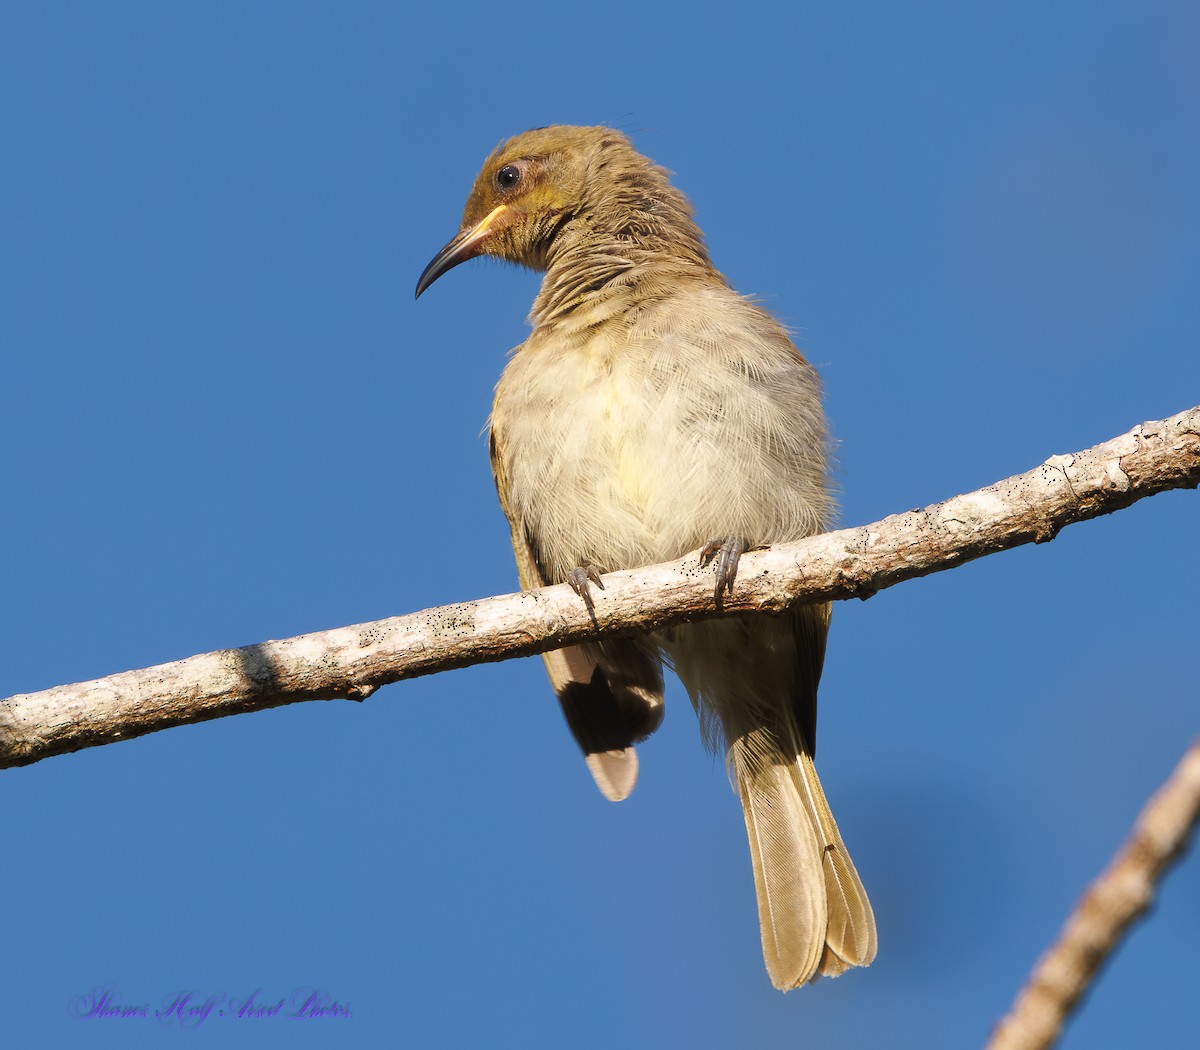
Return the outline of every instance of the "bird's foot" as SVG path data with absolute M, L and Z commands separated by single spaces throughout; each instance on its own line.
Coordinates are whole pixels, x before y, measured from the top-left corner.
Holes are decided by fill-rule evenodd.
M 705 566 L 714 561 L 716 562 L 714 598 L 718 608 L 721 604 L 723 595 L 732 593 L 740 557 L 750 546 L 744 538 L 732 536 L 711 538 L 700 551 L 700 565 Z
M 570 586 L 583 601 L 593 621 L 596 619 L 594 602 L 591 593 L 592 582 L 603 591 L 604 588 L 599 570 L 593 564 L 587 564 L 576 568 L 567 573 L 565 582 Z

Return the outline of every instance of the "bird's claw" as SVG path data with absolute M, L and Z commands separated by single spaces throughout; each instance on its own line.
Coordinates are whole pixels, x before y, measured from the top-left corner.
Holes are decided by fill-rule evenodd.
M 596 620 L 594 601 L 591 594 L 591 584 L 593 583 L 602 590 L 604 589 L 600 572 L 594 565 L 589 564 L 575 568 L 567 573 L 565 582 L 570 586 L 583 601 L 591 617 Z
M 748 542 L 741 537 L 726 536 L 710 539 L 700 551 L 700 562 L 703 567 L 715 560 L 716 564 L 714 597 L 716 604 L 720 606 L 724 594 L 732 594 L 740 557 L 748 548 Z

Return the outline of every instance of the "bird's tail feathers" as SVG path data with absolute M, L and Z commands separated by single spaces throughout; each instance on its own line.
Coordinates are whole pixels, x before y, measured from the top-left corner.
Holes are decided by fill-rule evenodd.
M 876 925 L 871 905 L 827 802 L 811 756 L 802 750 L 797 760 L 790 768 L 799 790 L 806 802 L 819 838 L 827 902 L 826 955 L 819 972 L 835 977 L 849 967 L 869 965 L 875 957 L 877 948 Z
M 805 984 L 817 970 L 824 944 L 822 933 L 826 910 L 819 846 L 813 826 L 788 769 L 777 764 L 748 770 L 737 775 L 737 785 L 745 816 L 757 898 L 764 958 L 770 979 L 777 989 L 787 990 Z
M 798 987 L 819 975 L 836 976 L 852 966 L 868 965 L 874 957 L 876 948 L 875 924 L 870 904 L 834 821 L 810 756 L 803 752 L 790 761 L 776 751 L 775 761 L 764 761 L 764 743 L 750 736 L 734 739 L 729 750 L 730 765 L 743 806 L 754 873 L 764 956 L 772 983 L 783 991 Z

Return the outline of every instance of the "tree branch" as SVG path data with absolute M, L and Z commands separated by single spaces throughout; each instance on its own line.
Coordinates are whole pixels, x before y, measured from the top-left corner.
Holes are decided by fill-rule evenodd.
M 605 634 L 633 633 L 708 617 L 757 610 L 778 612 L 796 603 L 869 596 L 883 588 L 1029 542 L 1048 542 L 1066 525 L 1112 512 L 1160 491 L 1200 484 L 1200 410 L 1199 406 L 1165 420 L 1145 423 L 1108 442 L 1072 455 L 1055 456 L 1029 472 L 930 507 L 888 517 L 880 522 L 743 555 L 735 594 L 715 610 L 711 569 L 700 567 L 697 558 L 604 576 L 604 590 L 595 593 L 596 620 L 592 620 L 575 594 L 565 585 L 441 607 L 390 619 L 207 654 L 88 682 L 0 700 L 0 768 L 30 764 L 43 758 L 183 724 L 305 700 L 344 698 L 363 699 L 383 684 L 466 665 L 537 653 Z
M 1200 740 L 1192 745 L 1166 783 L 1143 809 L 1127 842 L 1099 878 L 1090 887 L 1063 928 L 1056 943 L 1041 958 L 1006 1018 L 996 1027 L 987 1050 L 1045 1050 L 1057 1040 L 1062 1026 L 1126 930 L 1151 904 L 1156 883 L 1183 851 L 1200 815 Z

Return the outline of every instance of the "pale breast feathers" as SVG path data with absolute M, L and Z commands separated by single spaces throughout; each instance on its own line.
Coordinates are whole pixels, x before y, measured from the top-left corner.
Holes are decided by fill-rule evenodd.
M 492 424 L 509 496 L 505 505 L 535 540 L 546 575 L 556 581 L 579 564 L 591 563 L 604 571 L 675 558 L 718 535 L 737 535 L 757 544 L 801 538 L 827 526 L 833 505 L 824 481 L 827 445 L 817 376 L 775 320 L 729 289 L 711 286 L 662 302 L 643 302 L 618 324 L 580 331 L 570 340 L 534 332 L 511 360 L 498 386 Z

